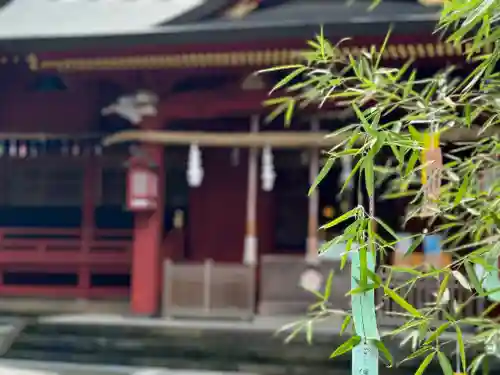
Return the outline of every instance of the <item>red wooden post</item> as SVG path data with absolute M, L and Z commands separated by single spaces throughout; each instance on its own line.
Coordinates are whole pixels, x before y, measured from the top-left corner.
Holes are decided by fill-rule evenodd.
M 133 313 L 141 315 L 152 315 L 158 313 L 160 298 L 161 286 L 161 250 L 164 214 L 164 192 L 165 182 L 164 147 L 157 145 L 141 145 L 142 149 L 156 166 L 157 174 L 157 194 L 155 207 L 150 210 L 143 210 L 135 212 L 135 221 L 133 233 L 132 264 L 131 307 Z M 162 121 L 155 117 L 147 117 L 141 124 L 142 128 L 149 129 L 159 129 Z
M 91 156 L 87 156 L 84 161 L 84 171 L 82 215 L 81 232 L 81 251 L 83 254 L 83 263 L 79 265 L 78 276 L 78 286 L 83 296 L 88 296 L 90 292 L 91 282 L 91 272 L 88 260 L 89 260 L 91 244 L 94 239 L 95 222 L 94 217 L 97 187 L 100 183 L 99 169 L 97 163 L 97 159 Z

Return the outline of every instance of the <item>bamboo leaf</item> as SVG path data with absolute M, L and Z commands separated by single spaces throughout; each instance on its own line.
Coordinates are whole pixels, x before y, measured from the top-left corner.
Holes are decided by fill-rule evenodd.
M 459 204 L 462 200 L 464 197 L 468 187 L 469 187 L 470 175 L 471 174 L 467 174 L 463 179 L 463 180 L 459 188 L 455 197 L 454 204 L 455 205 Z
M 408 161 L 405 171 L 405 176 L 409 176 L 412 172 L 413 173 L 415 166 L 420 157 L 420 151 L 416 150 L 414 150 L 411 155 L 410 159 Z
M 326 281 L 325 286 L 323 297 L 323 301 L 325 302 L 329 300 L 330 299 L 332 283 L 333 279 L 334 273 L 333 271 L 330 271 L 328 277 Z
M 470 366 L 468 370 L 468 371 L 470 374 L 471 375 L 475 375 L 477 372 L 479 368 L 479 367 L 485 358 L 486 356 L 487 355 L 483 353 L 475 357 Z
M 374 195 L 374 175 L 373 164 L 374 162 L 372 158 L 368 157 L 367 156 L 364 160 L 362 168 L 364 170 L 365 176 L 365 185 L 367 193 L 369 197 L 373 197 Z
M 435 349 L 431 346 L 424 346 L 412 352 L 411 354 L 406 357 L 404 361 L 407 361 L 418 357 L 429 352 L 430 350 L 434 350 Z
M 379 224 L 398 242 L 399 238 L 395 232 L 382 220 L 376 217 L 374 217 L 374 218 L 378 224 Z
M 408 273 L 413 275 L 420 276 L 422 275 L 422 272 L 412 268 L 397 266 L 390 266 L 390 269 L 399 273 Z
M 447 290 L 450 274 L 448 273 L 446 273 L 443 279 L 440 284 L 440 285 L 436 298 L 436 305 L 441 305 L 443 298 Z M 445 301 L 446 304 L 449 301 Z
M 395 145 L 391 143 L 389 146 L 391 149 L 393 154 L 396 158 L 400 165 L 403 165 L 404 161 L 403 155 L 402 154 L 396 145 Z
M 410 125 L 409 125 L 408 129 L 413 139 L 419 143 L 422 143 L 423 141 L 423 136 L 414 126 Z
M 377 138 L 377 133 L 373 128 L 371 124 L 370 124 L 365 116 L 356 104 L 352 103 L 352 107 L 354 110 L 358 119 L 361 121 L 361 124 L 366 133 L 373 137 Z
M 343 254 L 341 258 L 341 262 L 340 269 L 342 270 L 344 269 L 346 264 L 349 259 L 349 253 L 347 252 Z
M 305 66 L 301 64 L 294 64 L 292 65 L 286 65 L 273 67 L 260 70 L 255 74 L 260 74 L 264 73 L 280 71 L 285 70 L 299 69 Z
M 443 333 L 443 332 L 451 326 L 451 324 L 450 322 L 446 322 L 441 325 L 428 337 L 424 343 L 425 344 L 427 345 L 437 340 Z
M 344 192 L 345 188 L 349 185 L 353 177 L 361 166 L 363 162 L 363 159 L 360 159 L 351 171 L 349 175 L 343 185 L 340 191 L 340 193 Z
M 338 217 L 337 218 L 322 226 L 321 229 L 326 229 L 331 228 L 353 217 L 358 213 L 359 209 L 360 208 L 356 207 Z
M 319 42 L 320 46 L 320 51 L 322 59 L 324 60 L 326 59 L 325 50 L 325 46 L 324 29 L 322 25 L 320 29 L 320 34 L 317 38 Z
M 480 315 L 481 318 L 483 318 L 487 317 L 494 311 L 498 308 L 500 307 L 500 302 L 496 302 L 494 303 L 493 303 L 483 311 Z
M 350 351 L 361 342 L 361 340 L 360 336 L 355 335 L 350 338 L 338 347 L 330 356 L 330 358 L 334 358 L 342 355 Z
M 368 284 L 368 282 L 365 286 L 361 286 L 350 290 L 345 294 L 346 296 L 353 295 L 362 294 L 373 290 L 377 288 L 377 285 L 375 284 Z M 360 285 L 362 284 L 360 280 Z
M 381 46 L 375 63 L 375 67 L 377 68 L 380 64 L 382 58 L 390 37 L 392 33 L 392 26 L 391 26 L 388 31 Z
M 461 360 L 462 370 L 463 371 L 465 372 L 467 368 L 465 348 L 462 331 L 459 325 L 455 324 L 456 331 L 457 337 L 457 342 Z
M 285 126 L 289 127 L 291 124 L 292 119 L 295 107 L 295 100 L 290 100 L 287 105 L 287 107 L 285 113 Z
M 413 306 L 391 289 L 385 286 L 384 287 L 384 292 L 396 303 L 401 307 L 407 311 L 407 312 L 416 317 L 422 317 L 422 314 Z
M 382 353 L 389 363 L 388 367 L 392 367 L 393 365 L 393 357 L 387 348 L 382 341 L 378 340 L 373 340 L 373 342 L 377 349 Z
M 424 236 L 422 235 L 418 235 L 420 236 L 417 236 L 408 249 L 405 254 L 405 256 L 407 256 L 413 253 L 422 242 L 424 238 Z
M 451 272 L 453 273 L 453 275 L 458 282 L 459 282 L 462 287 L 468 290 L 471 290 L 471 287 L 468 281 L 467 280 L 459 271 L 455 270 Z
M 276 83 L 272 89 L 269 93 L 270 94 L 271 94 L 275 91 L 283 87 L 289 83 L 295 78 L 297 77 L 308 69 L 306 66 L 302 66 L 297 68 L 287 75 L 277 83 Z
M 373 281 L 374 284 L 377 289 L 382 283 L 382 280 L 380 276 L 376 273 L 372 271 L 369 269 L 367 269 L 367 274 L 371 281 Z
M 450 362 L 446 355 L 443 352 L 439 351 L 437 352 L 438 356 L 439 363 L 443 372 L 443 375 L 453 375 L 453 370 Z
M 291 342 L 301 331 L 303 327 L 303 322 L 296 322 L 286 326 L 286 330 L 293 328 L 292 332 L 285 338 L 284 342 L 287 344 Z M 285 331 L 285 328 L 284 328 L 279 331 Z
M 409 330 L 409 329 L 413 329 L 421 326 L 421 321 L 410 321 L 403 324 L 403 325 L 393 330 L 392 330 L 390 334 L 393 336 L 397 335 Z
M 345 331 L 349 325 L 351 323 L 352 319 L 351 315 L 346 315 L 341 326 L 340 335 L 342 335 Z
M 428 366 L 434 358 L 436 353 L 434 352 L 432 352 L 423 360 L 415 373 L 415 375 L 421 375 L 424 373 Z
M 313 341 L 313 321 L 311 320 L 309 320 L 306 325 L 306 340 L 309 345 L 311 345 Z
M 289 98 L 287 101 L 282 101 L 278 104 L 275 107 L 266 117 L 265 120 L 266 123 L 270 123 L 284 112 L 285 112 L 288 107 Z M 264 105 L 271 105 L 273 104 L 264 103 Z
M 334 164 L 335 159 L 331 158 L 328 158 L 319 173 L 314 182 L 311 186 L 308 192 L 308 195 L 311 195 L 326 176 L 329 172 Z
M 292 100 L 293 99 L 289 96 L 284 96 L 282 97 L 266 99 L 262 104 L 265 106 L 275 106 L 279 104 L 288 103 L 288 101 Z
M 470 129 L 470 127 L 472 124 L 472 116 L 471 107 L 470 103 L 466 103 L 465 108 L 465 120 L 466 124 Z
M 482 375 L 488 375 L 489 373 L 490 366 L 489 365 L 489 359 L 487 356 L 483 359 L 482 364 Z

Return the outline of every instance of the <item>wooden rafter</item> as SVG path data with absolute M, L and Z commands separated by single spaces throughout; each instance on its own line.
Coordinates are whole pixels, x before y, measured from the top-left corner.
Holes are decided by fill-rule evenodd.
M 101 56 L 54 58 L 47 58 L 31 54 L 26 57 L 26 62 L 31 71 L 49 70 L 74 72 L 89 71 L 122 71 L 144 69 L 153 70 L 176 69 L 211 69 L 219 67 L 232 68 L 251 67 L 255 68 L 266 66 L 295 63 L 303 61 L 302 49 L 291 49 L 277 48 L 271 49 L 254 50 L 227 52 L 198 52 L 120 56 Z M 463 46 L 440 42 L 429 42 L 427 43 L 391 43 L 387 45 L 383 55 L 384 59 L 390 61 L 405 61 L 409 59 L 434 59 L 463 58 L 465 52 L 473 46 L 469 43 Z M 347 45 L 341 48 L 345 54 L 351 54 L 356 57 L 372 48 L 378 48 L 375 44 L 357 45 Z M 484 52 L 489 53 L 492 49 L 492 44 L 485 47 Z M 3 59 L 0 63 L 10 63 L 7 59 Z

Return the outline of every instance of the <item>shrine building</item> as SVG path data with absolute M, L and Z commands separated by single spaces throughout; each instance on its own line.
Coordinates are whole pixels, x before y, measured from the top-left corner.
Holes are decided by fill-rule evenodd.
M 325 35 L 334 42 L 351 36 L 341 47 L 355 55 L 381 44 L 390 26 L 394 29 L 383 56 L 385 63 L 399 65 L 412 58 L 423 72 L 432 73 L 450 63 L 461 62 L 462 50 L 439 41 L 433 31 L 441 8 L 409 0 L 384 0 L 374 11 L 366 12 L 369 1 L 357 1 L 348 7 L 343 0 L 148 0 L 126 1 L 98 0 L 1 0 L 0 15 L 0 297 L 51 298 L 131 302 L 127 310 L 138 315 L 207 316 L 236 316 L 300 311 L 306 299 L 297 288 L 298 278 L 308 263 L 317 264 L 317 248 L 330 234 L 319 233 L 317 228 L 353 204 L 353 195 L 338 196 L 341 177 L 351 170 L 349 159 L 335 168 L 309 200 L 306 194 L 323 161 L 321 150 L 335 144 L 324 135 L 348 122 L 353 114 L 334 107 L 299 109 L 290 127 L 284 127 L 282 118 L 266 121 L 271 109 L 262 105 L 279 74 L 254 75 L 260 69 L 298 62 L 298 54 L 323 26 Z M 381 217 L 396 226 L 402 212 L 381 205 Z

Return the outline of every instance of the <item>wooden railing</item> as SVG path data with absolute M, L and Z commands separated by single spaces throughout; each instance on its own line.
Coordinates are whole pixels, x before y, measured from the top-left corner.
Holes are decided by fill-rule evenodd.
M 164 278 L 163 315 L 171 317 L 207 317 L 228 318 L 249 319 L 254 315 L 255 301 L 255 268 L 240 264 L 218 263 L 208 260 L 203 263 L 177 263 L 167 260 L 164 266 Z
M 300 285 L 300 278 L 304 271 L 310 267 L 305 261 L 304 257 L 289 255 L 266 255 L 261 258 L 259 291 L 260 291 L 259 313 L 265 315 L 300 315 L 305 313 L 310 305 L 317 302 L 317 298 L 310 292 L 303 289 Z M 345 295 L 350 288 L 350 278 L 348 269 L 338 273 L 339 262 L 331 261 L 322 261 L 317 268 L 323 276 L 324 281 L 328 278 L 330 271 L 333 270 L 336 274 L 333 280 L 334 286 L 332 289 L 331 300 L 337 309 L 349 309 L 349 300 Z
M 398 294 L 415 307 L 419 309 L 431 306 L 435 303 L 437 293 L 439 289 L 439 283 L 436 279 L 428 278 L 424 278 L 407 287 L 398 289 Z M 448 311 L 453 311 L 453 301 L 456 301 L 457 305 L 463 305 L 460 314 L 467 317 L 479 316 L 484 311 L 486 301 L 481 298 L 472 298 L 472 292 L 461 286 L 459 282 L 452 278 L 447 283 L 450 299 L 446 306 Z M 383 297 L 379 290 L 376 294 L 377 305 L 379 305 L 378 314 L 381 321 L 391 325 L 395 322 L 395 318 L 403 318 L 407 312 L 391 299 Z M 406 277 L 402 274 L 394 274 L 391 279 L 390 288 L 394 288 L 403 285 Z M 387 269 L 384 268 L 379 271 L 383 281 L 387 280 Z M 446 319 L 443 315 L 439 314 L 439 319 Z
M 19 295 L 49 296 L 86 298 L 94 297 L 99 298 L 123 296 L 128 295 L 128 287 L 112 287 L 92 286 L 92 275 L 99 274 L 129 274 L 131 264 L 131 230 L 104 230 L 96 229 L 87 232 L 80 229 L 28 228 L 0 228 L 0 295 Z M 24 282 L 20 284 L 6 282 L 6 274 L 42 274 L 74 274 L 77 281 L 68 285 L 29 285 Z
M 260 294 L 259 313 L 266 315 L 301 315 L 306 313 L 309 306 L 318 301 L 312 293 L 305 290 L 300 286 L 300 278 L 304 270 L 309 267 L 303 257 L 284 255 L 269 255 L 261 257 L 260 274 Z M 335 271 L 334 275 L 329 304 L 331 308 L 339 310 L 349 310 L 350 302 L 346 294 L 350 289 L 350 270 L 348 264 L 341 272 L 339 261 L 323 261 L 318 265 L 318 269 L 322 274 L 325 281 L 331 270 Z M 405 299 L 417 308 L 425 307 L 436 300 L 434 293 L 438 290 L 437 280 L 425 279 L 417 282 L 409 289 L 398 291 Z M 454 280 L 450 280 L 448 284 L 451 300 L 456 300 L 459 304 L 469 301 L 462 311 L 462 315 L 469 316 L 478 316 L 484 309 L 485 300 L 481 299 L 470 299 L 471 293 Z M 379 318 L 382 323 L 391 325 L 398 324 L 401 320 L 396 318 L 404 319 L 404 310 L 390 299 L 385 298 L 378 290 L 376 294 Z M 393 278 L 393 287 L 401 285 L 404 280 L 402 275 Z M 385 268 L 380 271 L 382 279 L 386 280 Z
M 0 265 L 22 265 L 26 264 L 33 265 L 61 264 L 68 265 L 130 265 L 131 232 L 122 230 L 96 230 L 93 238 L 84 238 L 80 230 L 70 229 L 60 229 L 2 228 L 0 232 Z

